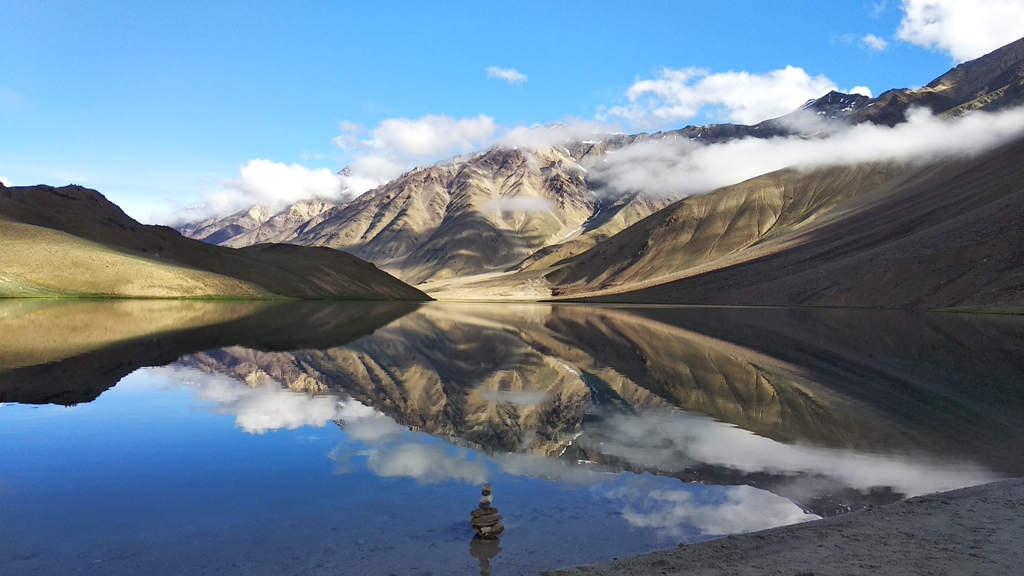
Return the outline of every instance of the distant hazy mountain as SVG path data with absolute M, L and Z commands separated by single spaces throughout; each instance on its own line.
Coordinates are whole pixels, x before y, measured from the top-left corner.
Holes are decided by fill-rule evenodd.
M 275 215 L 264 207 L 257 204 L 247 209 L 223 218 L 211 218 L 198 222 L 183 224 L 176 228 L 185 236 L 212 244 L 220 245 L 237 236 L 256 229 Z
M 186 238 L 168 227 L 140 225 L 96 191 L 76 186 L 57 188 L 43 186 L 7 188 L 0 183 L 0 297 L 62 295 L 144 297 L 206 297 L 223 296 L 253 298 L 403 299 L 422 300 L 427 296 L 365 262 L 339 251 L 284 245 L 261 245 L 239 250 L 215 246 Z

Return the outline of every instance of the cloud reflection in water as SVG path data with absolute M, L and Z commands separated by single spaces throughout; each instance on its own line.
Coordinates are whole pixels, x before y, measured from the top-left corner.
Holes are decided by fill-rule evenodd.
M 748 473 L 762 472 L 794 476 L 803 475 L 826 477 L 861 491 L 877 487 L 891 487 L 897 492 L 910 496 L 952 489 L 999 480 L 1000 476 L 975 464 L 931 457 L 921 454 L 876 454 L 800 444 L 784 444 L 702 415 L 680 411 L 651 411 L 640 416 L 613 414 L 586 428 L 592 439 L 599 443 L 602 454 L 618 457 L 641 467 L 666 471 L 679 471 L 693 465 L 713 465 Z
M 748 532 L 817 519 L 817 515 L 808 513 L 789 500 L 766 491 L 748 486 L 722 487 L 716 490 L 694 490 L 693 485 L 680 489 L 652 489 L 643 482 L 630 482 L 626 486 L 607 492 L 608 497 L 626 502 L 621 513 L 629 524 L 637 528 L 654 528 L 660 536 L 667 538 L 684 538 L 690 526 L 704 536 L 716 536 Z

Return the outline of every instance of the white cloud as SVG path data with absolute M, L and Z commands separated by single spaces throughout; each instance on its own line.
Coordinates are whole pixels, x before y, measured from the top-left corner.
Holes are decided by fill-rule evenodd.
M 531 212 L 543 212 L 552 210 L 555 206 L 552 202 L 544 198 L 528 196 L 506 196 L 501 198 L 487 202 L 482 208 L 486 211 Z
M 348 184 L 345 179 L 325 168 L 311 169 L 299 164 L 284 164 L 265 159 L 254 159 L 241 166 L 238 177 L 222 180 L 220 188 L 206 193 L 198 205 L 169 215 L 155 217 L 160 220 L 174 222 L 189 220 L 194 221 L 214 216 L 225 216 L 258 205 L 264 206 L 272 212 L 277 212 L 296 202 L 316 198 L 339 200 L 344 197 Z
M 904 15 L 897 34 L 900 39 L 925 48 L 932 48 L 947 52 L 957 61 L 964 61 L 976 58 L 1024 36 L 1024 0 L 903 0 Z
M 884 39 L 873 34 L 868 34 L 861 38 L 862 44 L 868 48 L 875 51 L 884 51 L 888 46 L 888 42 Z
M 340 123 L 341 134 L 332 141 L 351 158 L 346 173 L 342 178 L 345 189 L 354 194 L 359 194 L 388 182 L 416 165 L 435 161 L 457 154 L 473 151 L 491 145 L 499 128 L 492 118 L 481 114 L 476 117 L 459 119 L 435 115 L 427 115 L 417 119 L 396 118 L 383 120 L 375 127 L 369 130 L 357 124 L 349 122 Z
M 856 86 L 847 91 L 847 93 L 852 94 L 856 94 L 870 97 L 874 96 L 870 88 L 866 86 Z
M 494 78 L 503 80 L 512 84 L 521 84 L 527 80 L 527 76 L 512 68 L 506 69 L 494 66 L 491 66 L 486 69 L 487 78 Z
M 5 186 L 11 187 L 10 186 L 12 185 L 10 181 L 7 177 L 1 176 L 0 177 L 0 183 L 1 183 Z
M 745 138 L 721 144 L 701 145 L 682 139 L 648 141 L 623 148 L 590 169 L 590 177 L 603 182 L 612 192 L 641 191 L 654 194 L 687 195 L 700 194 L 782 168 L 793 167 L 804 169 L 882 161 L 913 162 L 979 154 L 1024 135 L 1024 109 L 1017 108 L 996 113 L 975 112 L 953 120 L 937 118 L 923 110 L 915 110 L 908 114 L 908 121 L 891 128 L 867 123 L 855 126 L 827 137 L 807 139 L 797 137 L 766 139 Z
M 689 120 L 703 113 L 724 121 L 745 124 L 752 124 L 791 112 L 810 99 L 817 98 L 838 87 L 824 75 L 811 76 L 800 68 L 788 66 L 783 69 L 761 74 L 738 72 L 713 73 L 700 68 L 689 68 L 678 70 L 664 69 L 658 79 L 636 81 L 627 91 L 626 95 L 631 103 L 627 106 L 617 106 L 609 109 L 604 116 L 622 118 L 635 126 L 650 127 Z
M 340 175 L 326 168 L 309 168 L 299 164 L 284 164 L 265 159 L 253 159 L 240 168 L 240 176 L 223 180 L 220 187 L 203 195 L 202 200 L 186 210 L 155 215 L 154 219 L 172 224 L 185 221 L 198 221 L 213 216 L 222 217 L 259 204 L 275 213 L 296 202 L 316 198 L 341 201 L 385 184 L 418 164 L 435 161 L 452 155 L 476 150 L 492 143 L 498 128 L 493 119 L 485 115 L 459 119 L 427 114 L 419 119 L 392 118 L 384 120 L 371 130 L 350 122 L 340 122 L 341 134 L 332 141 L 349 155 L 350 163 Z
M 491 139 L 497 128 L 493 118 L 481 114 L 475 118 L 452 119 L 446 116 L 427 115 L 415 120 L 400 118 L 384 120 L 370 132 L 372 139 L 367 142 L 370 147 L 380 150 L 392 151 L 398 154 L 421 158 L 426 158 L 449 154 L 454 151 L 468 152 Z

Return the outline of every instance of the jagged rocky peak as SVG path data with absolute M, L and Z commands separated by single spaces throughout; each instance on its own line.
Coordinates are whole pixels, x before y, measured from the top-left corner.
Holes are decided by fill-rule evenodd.
M 273 217 L 274 213 L 260 205 L 256 205 L 223 218 L 209 218 L 197 223 L 188 223 L 174 227 L 178 232 L 187 237 L 213 244 L 221 244 L 238 235 L 257 228 Z
M 336 206 L 335 203 L 319 198 L 300 201 L 286 208 L 274 216 L 274 218 L 282 217 L 283 218 L 303 218 L 308 219 L 318 215 Z
M 864 108 L 871 102 L 872 98 L 868 96 L 859 94 L 849 94 L 833 90 L 819 98 L 810 100 L 798 109 L 801 111 L 810 112 L 828 119 L 842 118 Z

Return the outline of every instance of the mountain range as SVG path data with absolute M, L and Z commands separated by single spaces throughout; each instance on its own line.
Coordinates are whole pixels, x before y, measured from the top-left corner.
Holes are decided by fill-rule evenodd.
M 1024 143 L 1015 119 L 1024 108 L 1024 42 L 1024 38 L 977 59 L 960 65 L 921 88 L 890 90 L 875 98 L 831 92 L 782 117 L 751 125 L 716 124 L 648 134 L 582 134 L 563 126 L 538 127 L 508 138 L 494 147 L 412 170 L 377 188 L 343 200 L 309 199 L 275 213 L 258 205 L 227 217 L 169 227 L 140 225 L 96 191 L 76 186 L 0 187 L 0 296 L 92 296 L 209 298 L 581 300 L 608 302 L 734 305 L 891 307 L 1001 311 L 1024 310 Z M 941 126 L 974 126 L 972 134 L 1006 133 L 990 145 L 916 157 L 890 153 L 863 154 L 875 147 L 896 149 L 921 124 L 926 114 L 932 149 L 957 148 L 961 137 Z M 795 143 L 829 156 L 810 164 L 752 171 L 764 156 Z M 707 173 L 671 173 L 721 150 L 741 151 Z M 856 145 L 838 148 L 839 138 L 849 138 Z
M 538 128 L 558 135 L 557 140 L 520 147 L 510 142 L 411 171 L 382 186 L 344 202 L 304 201 L 275 215 L 258 206 L 222 219 L 178 226 L 183 235 L 235 248 L 269 241 L 336 248 L 366 260 L 435 297 L 466 299 L 589 299 L 621 302 L 1014 309 L 1024 306 L 1024 237 L 1018 224 L 1024 217 L 1024 144 L 1015 140 L 984 155 L 913 161 L 846 162 L 812 169 L 786 168 L 702 194 L 624 186 L 608 179 L 607 163 L 643 144 L 685 142 L 695 148 L 666 148 L 666 154 L 684 154 L 707 145 L 783 137 L 815 140 L 856 125 L 899 126 L 916 107 L 950 121 L 978 110 L 991 112 L 1015 108 L 1024 103 L 1024 38 L 953 69 L 919 89 L 892 89 L 875 98 L 832 92 L 783 117 L 752 125 L 717 124 L 649 134 L 574 134 L 555 128 Z

